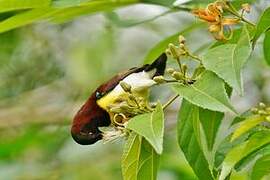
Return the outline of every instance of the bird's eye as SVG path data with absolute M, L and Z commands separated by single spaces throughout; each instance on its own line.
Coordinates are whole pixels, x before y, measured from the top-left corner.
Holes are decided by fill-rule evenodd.
M 101 93 L 97 91 L 96 94 L 96 98 L 99 99 L 102 97 L 102 93 Z

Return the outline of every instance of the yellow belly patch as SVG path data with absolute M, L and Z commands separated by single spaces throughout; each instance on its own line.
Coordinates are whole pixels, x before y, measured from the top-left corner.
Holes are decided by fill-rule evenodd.
M 102 99 L 97 100 L 97 104 L 102 108 L 105 110 L 108 110 L 108 106 L 112 105 L 118 97 L 117 96 L 110 93 L 108 93 L 108 94 L 101 98 Z
M 117 93 L 113 91 L 111 92 L 110 92 L 103 97 L 101 99 L 97 100 L 97 104 L 102 108 L 107 111 L 110 109 L 108 107 L 113 105 L 118 101 L 116 100 L 120 98 L 124 99 L 122 98 L 127 98 L 128 96 L 129 95 L 125 92 L 124 91 L 120 93 Z

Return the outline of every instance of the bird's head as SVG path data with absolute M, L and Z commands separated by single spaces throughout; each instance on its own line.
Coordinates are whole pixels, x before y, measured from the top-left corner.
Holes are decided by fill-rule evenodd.
M 110 125 L 110 118 L 108 113 L 104 110 L 98 106 L 96 102 L 98 98 L 101 98 L 101 95 L 105 92 L 104 89 L 100 88 L 94 92 L 87 101 L 76 114 L 73 120 L 73 124 L 71 129 L 71 133 L 74 140 L 78 143 L 82 145 L 86 145 L 93 144 L 98 141 L 102 139 L 102 132 L 97 127 L 108 126 Z

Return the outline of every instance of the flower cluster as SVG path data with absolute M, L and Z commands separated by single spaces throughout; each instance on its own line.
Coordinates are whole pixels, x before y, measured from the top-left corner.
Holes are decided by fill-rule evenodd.
M 199 58 L 191 53 L 187 47 L 185 43 L 186 41 L 185 39 L 181 34 L 178 38 L 178 45 L 173 45 L 175 44 L 170 43 L 165 51 L 167 55 L 171 57 L 177 61 L 179 68 L 179 70 L 175 70 L 174 68 L 167 68 L 166 72 L 174 79 L 166 79 L 162 76 L 158 76 L 154 77 L 154 81 L 160 84 L 164 83 L 175 82 L 181 83 L 187 85 L 192 84 L 194 83 L 197 76 L 199 75 L 198 70 L 204 70 L 204 69 Z M 190 57 L 190 58 L 200 62 L 200 64 L 198 68 L 194 71 L 192 76 L 188 76 L 188 67 L 186 64 L 182 64 L 181 59 L 184 57 Z
M 118 97 L 115 104 L 112 104 L 109 108 L 109 110 L 113 117 L 113 121 L 114 125 L 118 126 L 122 126 L 124 127 L 126 122 L 131 118 L 137 115 L 145 113 L 152 112 L 153 110 L 149 103 L 147 98 L 139 95 L 132 92 L 131 87 L 130 85 L 123 81 L 119 83 L 123 90 L 125 91 L 126 95 L 121 97 Z
M 253 114 L 256 114 L 264 117 L 266 121 L 270 122 L 270 107 L 268 107 L 263 103 L 259 103 L 259 106 L 255 108 L 252 108 L 251 111 Z
M 245 12 L 249 13 L 250 11 L 250 6 L 247 4 L 243 4 L 242 7 L 242 13 L 240 16 L 237 11 L 233 9 L 229 6 L 227 1 L 216 1 L 216 2 L 208 4 L 208 6 L 204 9 L 195 9 L 191 12 L 200 19 L 206 21 L 209 25 L 208 29 L 213 35 L 217 40 L 225 40 L 229 39 L 232 35 L 232 31 L 230 26 L 237 24 L 243 19 L 243 13 Z M 232 14 L 237 17 L 225 17 L 224 12 L 226 11 Z M 228 30 L 229 35 L 227 38 L 225 35 L 225 31 Z
M 119 84 L 125 92 L 125 95 L 121 96 L 117 98 L 114 104 L 112 104 L 108 107 L 110 116 L 112 120 L 113 130 L 105 131 L 104 130 L 103 137 L 104 142 L 109 142 L 114 140 L 120 137 L 126 136 L 129 134 L 129 130 L 125 128 L 128 122 L 131 118 L 141 114 L 152 112 L 154 107 L 155 107 L 155 104 L 150 104 L 147 97 L 143 96 L 141 96 L 138 94 L 133 92 L 131 86 L 122 80 Z

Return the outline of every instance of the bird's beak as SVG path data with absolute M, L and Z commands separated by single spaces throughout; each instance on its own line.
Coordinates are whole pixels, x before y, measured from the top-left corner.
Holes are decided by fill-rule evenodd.
M 102 137 L 103 137 L 101 132 L 92 133 L 94 132 L 85 133 L 81 132 L 77 133 L 73 133 L 71 130 L 71 134 L 73 138 L 78 144 L 85 145 L 89 145 L 93 144 L 102 139 Z

